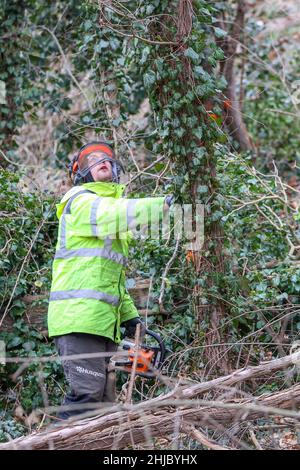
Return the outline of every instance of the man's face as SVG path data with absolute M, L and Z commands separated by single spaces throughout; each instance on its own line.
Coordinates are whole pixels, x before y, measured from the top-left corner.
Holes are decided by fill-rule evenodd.
M 90 171 L 93 178 L 95 182 L 106 181 L 112 181 L 112 167 L 110 162 L 108 161 L 104 161 L 99 164 L 95 165 Z M 100 152 L 93 152 L 88 156 L 89 166 L 89 167 L 93 165 L 99 160 L 108 156 L 104 153 Z

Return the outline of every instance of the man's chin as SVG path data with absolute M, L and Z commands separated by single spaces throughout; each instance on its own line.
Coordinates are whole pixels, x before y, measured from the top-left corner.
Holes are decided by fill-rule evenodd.
M 112 181 L 112 177 L 108 175 L 97 175 L 96 178 L 94 178 L 96 182 L 110 182 Z

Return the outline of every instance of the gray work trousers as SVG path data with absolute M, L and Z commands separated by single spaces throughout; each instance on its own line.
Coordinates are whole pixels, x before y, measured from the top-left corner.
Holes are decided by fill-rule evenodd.
M 67 419 L 72 416 L 88 411 L 96 407 L 89 407 L 89 404 L 94 404 L 98 402 L 115 402 L 115 372 L 109 370 L 108 365 L 110 357 L 80 358 L 80 354 L 91 353 L 97 353 L 114 352 L 117 348 L 117 344 L 107 338 L 100 336 L 82 333 L 72 333 L 65 335 L 55 337 L 55 343 L 60 357 L 64 356 L 79 355 L 78 359 L 62 359 L 62 363 L 65 376 L 69 386 L 69 391 L 66 395 L 62 405 L 68 405 L 68 409 L 60 410 L 57 417 L 61 419 Z

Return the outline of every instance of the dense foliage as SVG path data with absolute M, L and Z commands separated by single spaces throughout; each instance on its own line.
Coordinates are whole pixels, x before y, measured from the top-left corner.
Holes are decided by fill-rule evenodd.
M 35 295 L 32 307 L 46 308 L 51 279 L 51 268 L 57 229 L 55 206 L 58 196 L 45 187 L 43 192 L 35 190 L 32 183 L 26 186 L 32 172 L 19 161 L 24 149 L 18 144 L 17 133 L 22 134 L 22 124 L 37 125 L 40 119 L 55 118 L 55 123 L 41 157 L 42 166 L 57 169 L 65 166 L 66 159 L 83 142 L 100 137 L 118 144 L 117 152 L 132 179 L 127 189 L 138 197 L 174 192 L 178 202 L 200 202 L 205 205 L 205 224 L 206 242 L 201 257 L 204 269 L 197 269 L 193 253 L 186 251 L 172 239 L 135 241 L 128 276 L 132 286 L 137 276 L 151 280 L 151 295 L 148 305 L 148 324 L 161 332 L 172 352 L 164 370 L 171 376 L 197 380 L 216 375 L 215 362 L 207 356 L 207 333 L 212 329 L 212 309 L 222 304 L 223 308 L 217 330 L 219 341 L 225 344 L 228 364 L 232 367 L 258 363 L 262 358 L 286 354 L 299 336 L 300 326 L 298 310 L 300 286 L 300 268 L 298 260 L 299 233 L 296 186 L 286 184 L 295 173 L 291 164 L 298 159 L 297 121 L 289 109 L 293 101 L 290 88 L 297 78 L 298 59 L 292 53 L 284 87 L 280 60 L 269 52 L 273 43 L 265 37 L 261 41 L 259 51 L 251 40 L 261 28 L 255 19 L 249 18 L 246 26 L 248 59 L 244 50 L 243 60 L 249 61 L 244 70 L 240 61 L 237 66 L 242 76 L 245 121 L 258 149 L 255 156 L 249 152 L 231 152 L 222 119 L 226 82 L 218 69 L 225 56 L 216 42 L 227 34 L 217 26 L 218 15 L 229 6 L 224 2 L 195 1 L 193 10 L 184 16 L 177 15 L 180 2 L 156 0 L 120 3 L 60 1 L 46 3 L 38 0 L 2 1 L 0 17 L 3 21 L 3 33 L 0 39 L 0 76 L 1 158 L 6 167 L 0 171 L 0 242 L 1 322 L 11 324 L 0 336 L 5 341 L 8 355 L 16 357 L 35 357 L 52 355 L 56 351 L 44 332 L 25 322 L 28 309 L 24 296 Z M 34 408 L 59 404 L 64 387 L 61 367 L 55 360 L 40 364 L 37 360 L 16 376 L 20 363 L 0 367 L 1 393 L 0 409 L 1 416 L 0 441 L 17 437 L 39 421 L 29 414 Z M 138 380 L 136 398 L 166 390 L 165 386 Z M 270 382 L 262 382 L 258 392 L 280 388 L 284 378 L 279 375 Z M 165 268 L 176 248 L 178 253 L 166 274 L 162 310 L 158 304 Z M 279 52 L 287 57 L 293 46 L 288 40 Z M 28 153 L 37 151 L 36 143 L 28 139 Z M 148 170 L 142 170 L 157 159 L 157 163 Z M 230 2 L 230 11 L 234 12 L 235 2 Z M 7 48 L 6 35 L 12 38 Z

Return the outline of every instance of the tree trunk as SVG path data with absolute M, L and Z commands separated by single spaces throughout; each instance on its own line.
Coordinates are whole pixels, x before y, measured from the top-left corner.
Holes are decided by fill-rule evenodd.
M 244 0 L 239 0 L 237 7 L 237 11 L 236 16 L 233 22 L 233 26 L 227 37 L 223 40 L 219 42 L 226 56 L 226 60 L 221 67 L 221 71 L 226 79 L 227 83 L 227 87 L 224 93 L 227 100 L 225 124 L 231 135 L 239 144 L 241 150 L 246 150 L 255 151 L 255 146 L 248 132 L 245 124 L 243 120 L 242 109 L 242 104 L 237 95 L 236 77 L 237 73 L 235 66 L 236 57 L 239 41 L 240 43 L 244 29 L 245 15 L 247 8 L 247 2 Z M 227 29 L 221 20 L 220 25 L 223 29 Z

